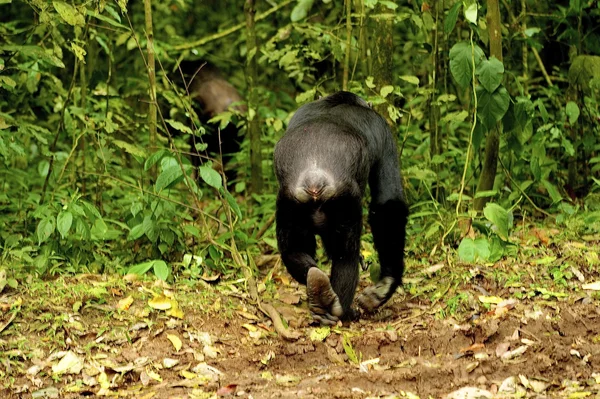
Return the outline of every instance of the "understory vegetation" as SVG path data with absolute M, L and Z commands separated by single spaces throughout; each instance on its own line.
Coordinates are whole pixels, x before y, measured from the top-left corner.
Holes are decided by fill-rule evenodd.
M 261 2 L 184 0 L 143 2 L 9 0 L 0 5 L 0 186 L 0 256 L 6 284 L 15 289 L 24 277 L 84 273 L 152 273 L 165 281 L 223 276 L 233 279 L 251 276 L 261 255 L 277 254 L 273 218 L 277 187 L 272 164 L 273 149 L 298 105 L 343 88 L 363 96 L 389 121 L 398 143 L 405 189 L 411 212 L 408 227 L 407 256 L 426 265 L 456 254 L 461 263 L 491 263 L 520 255 L 520 245 L 513 232 L 543 226 L 565 236 L 597 241 L 600 233 L 600 115 L 597 102 L 600 41 L 595 25 L 600 10 L 595 2 L 471 1 L 300 1 Z M 183 60 L 213 63 L 248 102 L 247 112 L 233 110 L 214 117 L 211 124 L 201 121 L 192 98 L 186 92 L 178 65 Z M 218 171 L 219 156 L 204 157 L 198 168 L 189 161 L 191 135 L 199 140 L 229 126 L 236 126 L 240 136 L 221 136 L 221 141 L 240 139 L 242 148 L 226 163 L 227 175 Z M 364 231 L 362 253 L 375 270 L 377 263 L 369 230 Z M 248 132 L 257 121 L 258 135 Z

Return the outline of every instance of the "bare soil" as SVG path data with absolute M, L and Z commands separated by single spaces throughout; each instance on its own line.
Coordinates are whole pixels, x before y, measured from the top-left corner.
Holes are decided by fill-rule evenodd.
M 139 398 L 203 398 L 222 396 L 248 398 L 335 398 L 396 397 L 443 397 L 463 387 L 481 388 L 480 397 L 580 397 L 600 395 L 600 302 L 597 295 L 571 290 L 569 294 L 555 297 L 542 294 L 514 299 L 518 292 L 532 292 L 521 288 L 504 288 L 486 275 L 456 285 L 444 278 L 414 282 L 412 287 L 428 283 L 437 287 L 439 294 L 415 295 L 400 290 L 378 313 L 324 331 L 310 324 L 304 288 L 292 282 L 280 266 L 271 275 L 275 284 L 260 288 L 263 301 L 273 304 L 291 330 L 300 333 L 297 340 L 284 340 L 275 331 L 271 319 L 264 314 L 239 284 L 222 282 L 213 284 L 181 285 L 161 289 L 146 282 L 129 282 L 114 286 L 101 276 L 48 282 L 47 293 L 87 284 L 90 288 L 108 285 L 106 300 L 91 300 L 83 294 L 79 309 L 76 295 L 41 299 L 44 293 L 7 291 L 1 298 L 4 328 L 0 336 L 2 398 L 74 398 L 112 396 Z M 148 306 L 149 291 L 163 292 L 178 300 L 183 313 L 179 318 Z M 52 368 L 68 350 L 78 356 L 83 368 L 54 373 Z M 461 292 L 466 299 L 451 313 L 448 300 Z M 134 300 L 130 308 L 117 311 L 120 301 L 131 295 Z M 17 299 L 23 301 L 22 310 L 10 321 Z M 406 277 L 408 281 L 422 274 L 411 269 Z M 514 298 L 507 304 L 497 303 L 499 299 Z M 453 273 L 470 272 L 457 266 Z M 360 286 L 369 284 L 364 275 Z

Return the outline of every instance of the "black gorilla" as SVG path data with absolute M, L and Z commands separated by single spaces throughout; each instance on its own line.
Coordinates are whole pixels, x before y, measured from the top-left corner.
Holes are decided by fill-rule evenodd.
M 352 320 L 357 314 L 352 305 L 359 275 L 360 240 L 362 225 L 362 201 L 368 180 L 371 192 L 369 221 L 381 266 L 381 279 L 377 284 L 364 290 L 358 298 L 359 305 L 370 312 L 387 302 L 401 283 L 404 267 L 403 260 L 408 209 L 404 199 L 395 141 L 385 120 L 361 98 L 349 92 L 339 92 L 300 107 L 291 120 L 285 135 L 276 146 L 274 156 L 275 168 L 280 187 L 278 194 L 276 216 L 278 245 L 283 261 L 291 275 L 299 282 L 307 285 L 309 310 L 315 320 L 325 324 L 333 324 L 341 317 Z M 328 256 L 332 260 L 331 280 L 316 266 L 315 255 L 317 233 L 321 237 Z

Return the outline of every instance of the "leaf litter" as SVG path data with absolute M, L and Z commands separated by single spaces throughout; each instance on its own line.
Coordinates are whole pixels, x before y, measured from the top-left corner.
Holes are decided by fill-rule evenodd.
M 382 310 L 357 321 L 329 327 L 311 326 L 303 287 L 290 280 L 281 266 L 271 270 L 275 290 L 262 289 L 262 304 L 253 303 L 240 288 L 240 279 L 212 285 L 203 282 L 171 287 L 129 278 L 60 278 L 51 284 L 14 288 L 5 287 L 0 298 L 4 328 L 0 336 L 0 375 L 3 381 L 0 398 L 49 398 L 112 397 L 151 398 L 282 397 L 327 398 L 333 397 L 408 398 L 446 397 L 451 398 L 520 397 L 593 397 L 600 394 L 600 298 L 595 287 L 599 280 L 598 265 L 589 262 L 598 249 L 587 243 L 583 249 L 570 242 L 560 250 L 539 250 L 522 261 L 504 261 L 485 266 L 439 263 L 423 267 L 417 259 L 408 265 L 406 284 Z M 271 312 L 277 313 L 281 326 L 275 329 Z M 368 285 L 368 271 L 361 277 L 361 287 Z M 285 340 L 277 333 L 283 328 L 289 335 Z M 266 313 L 260 306 L 270 307 Z

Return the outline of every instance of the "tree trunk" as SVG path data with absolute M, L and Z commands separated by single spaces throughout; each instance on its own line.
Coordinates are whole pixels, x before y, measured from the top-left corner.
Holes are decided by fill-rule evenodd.
M 347 37 L 346 46 L 345 58 L 343 68 L 343 76 L 342 89 L 347 92 L 348 89 L 348 85 L 350 64 L 350 60 L 352 40 L 352 25 L 351 20 L 352 4 L 352 0 L 345 0 L 346 18 L 346 33 Z
M 434 11 L 435 19 L 434 17 L 435 29 L 432 29 L 432 36 L 433 50 L 431 56 L 432 67 L 431 80 L 432 91 L 428 101 L 429 107 L 430 139 L 430 156 L 432 159 L 437 155 L 442 154 L 442 140 L 439 123 L 441 116 L 440 106 L 437 100 L 439 94 L 438 83 L 440 71 L 439 47 L 438 43 L 440 36 L 440 28 L 439 19 L 440 10 L 443 6 L 443 2 L 438 0 L 434 0 L 431 5 Z M 438 202 L 443 200 L 444 194 L 442 185 L 439 177 L 440 171 L 440 164 L 436 162 L 433 166 L 433 170 L 437 176 L 436 180 L 436 184 L 433 191 L 434 197 Z M 443 27 L 441 31 L 443 34 Z
M 147 69 L 149 81 L 149 87 L 150 101 L 148 107 L 149 142 L 150 151 L 156 150 L 157 134 L 157 117 L 156 86 L 155 63 L 155 54 L 153 44 L 153 30 L 152 15 L 151 0 L 144 0 L 145 25 L 147 40 Z M 156 168 L 153 168 L 151 173 L 155 179 L 156 177 Z
M 487 133 L 485 151 L 485 156 L 482 170 L 477 187 L 477 192 L 489 191 L 493 189 L 497 169 L 499 146 L 499 139 L 502 128 L 500 123 L 499 123 Z M 487 22 L 489 30 L 490 51 L 490 55 L 495 57 L 502 62 L 502 42 L 499 3 L 498 0 L 487 0 Z M 474 205 L 476 211 L 481 211 L 490 198 L 488 197 L 475 198 Z
M 386 7 L 380 4 L 376 8 L 373 19 L 373 27 L 371 36 L 373 45 L 372 51 L 373 57 L 373 70 L 374 82 L 379 90 L 384 86 L 393 84 L 393 55 L 394 51 L 393 40 L 393 16 Z M 391 126 L 393 122 L 389 118 L 386 102 L 375 107 L 378 112 L 387 120 Z
M 262 171 L 261 140 L 261 131 L 259 122 L 258 107 L 258 93 L 256 89 L 257 79 L 258 74 L 257 70 L 256 55 L 258 51 L 257 41 L 255 27 L 255 0 L 246 0 L 244 9 L 246 16 L 246 25 L 247 61 L 246 74 L 248 93 L 248 103 L 247 126 L 248 134 L 250 141 L 251 181 L 251 190 L 255 193 L 261 193 L 263 184 Z

